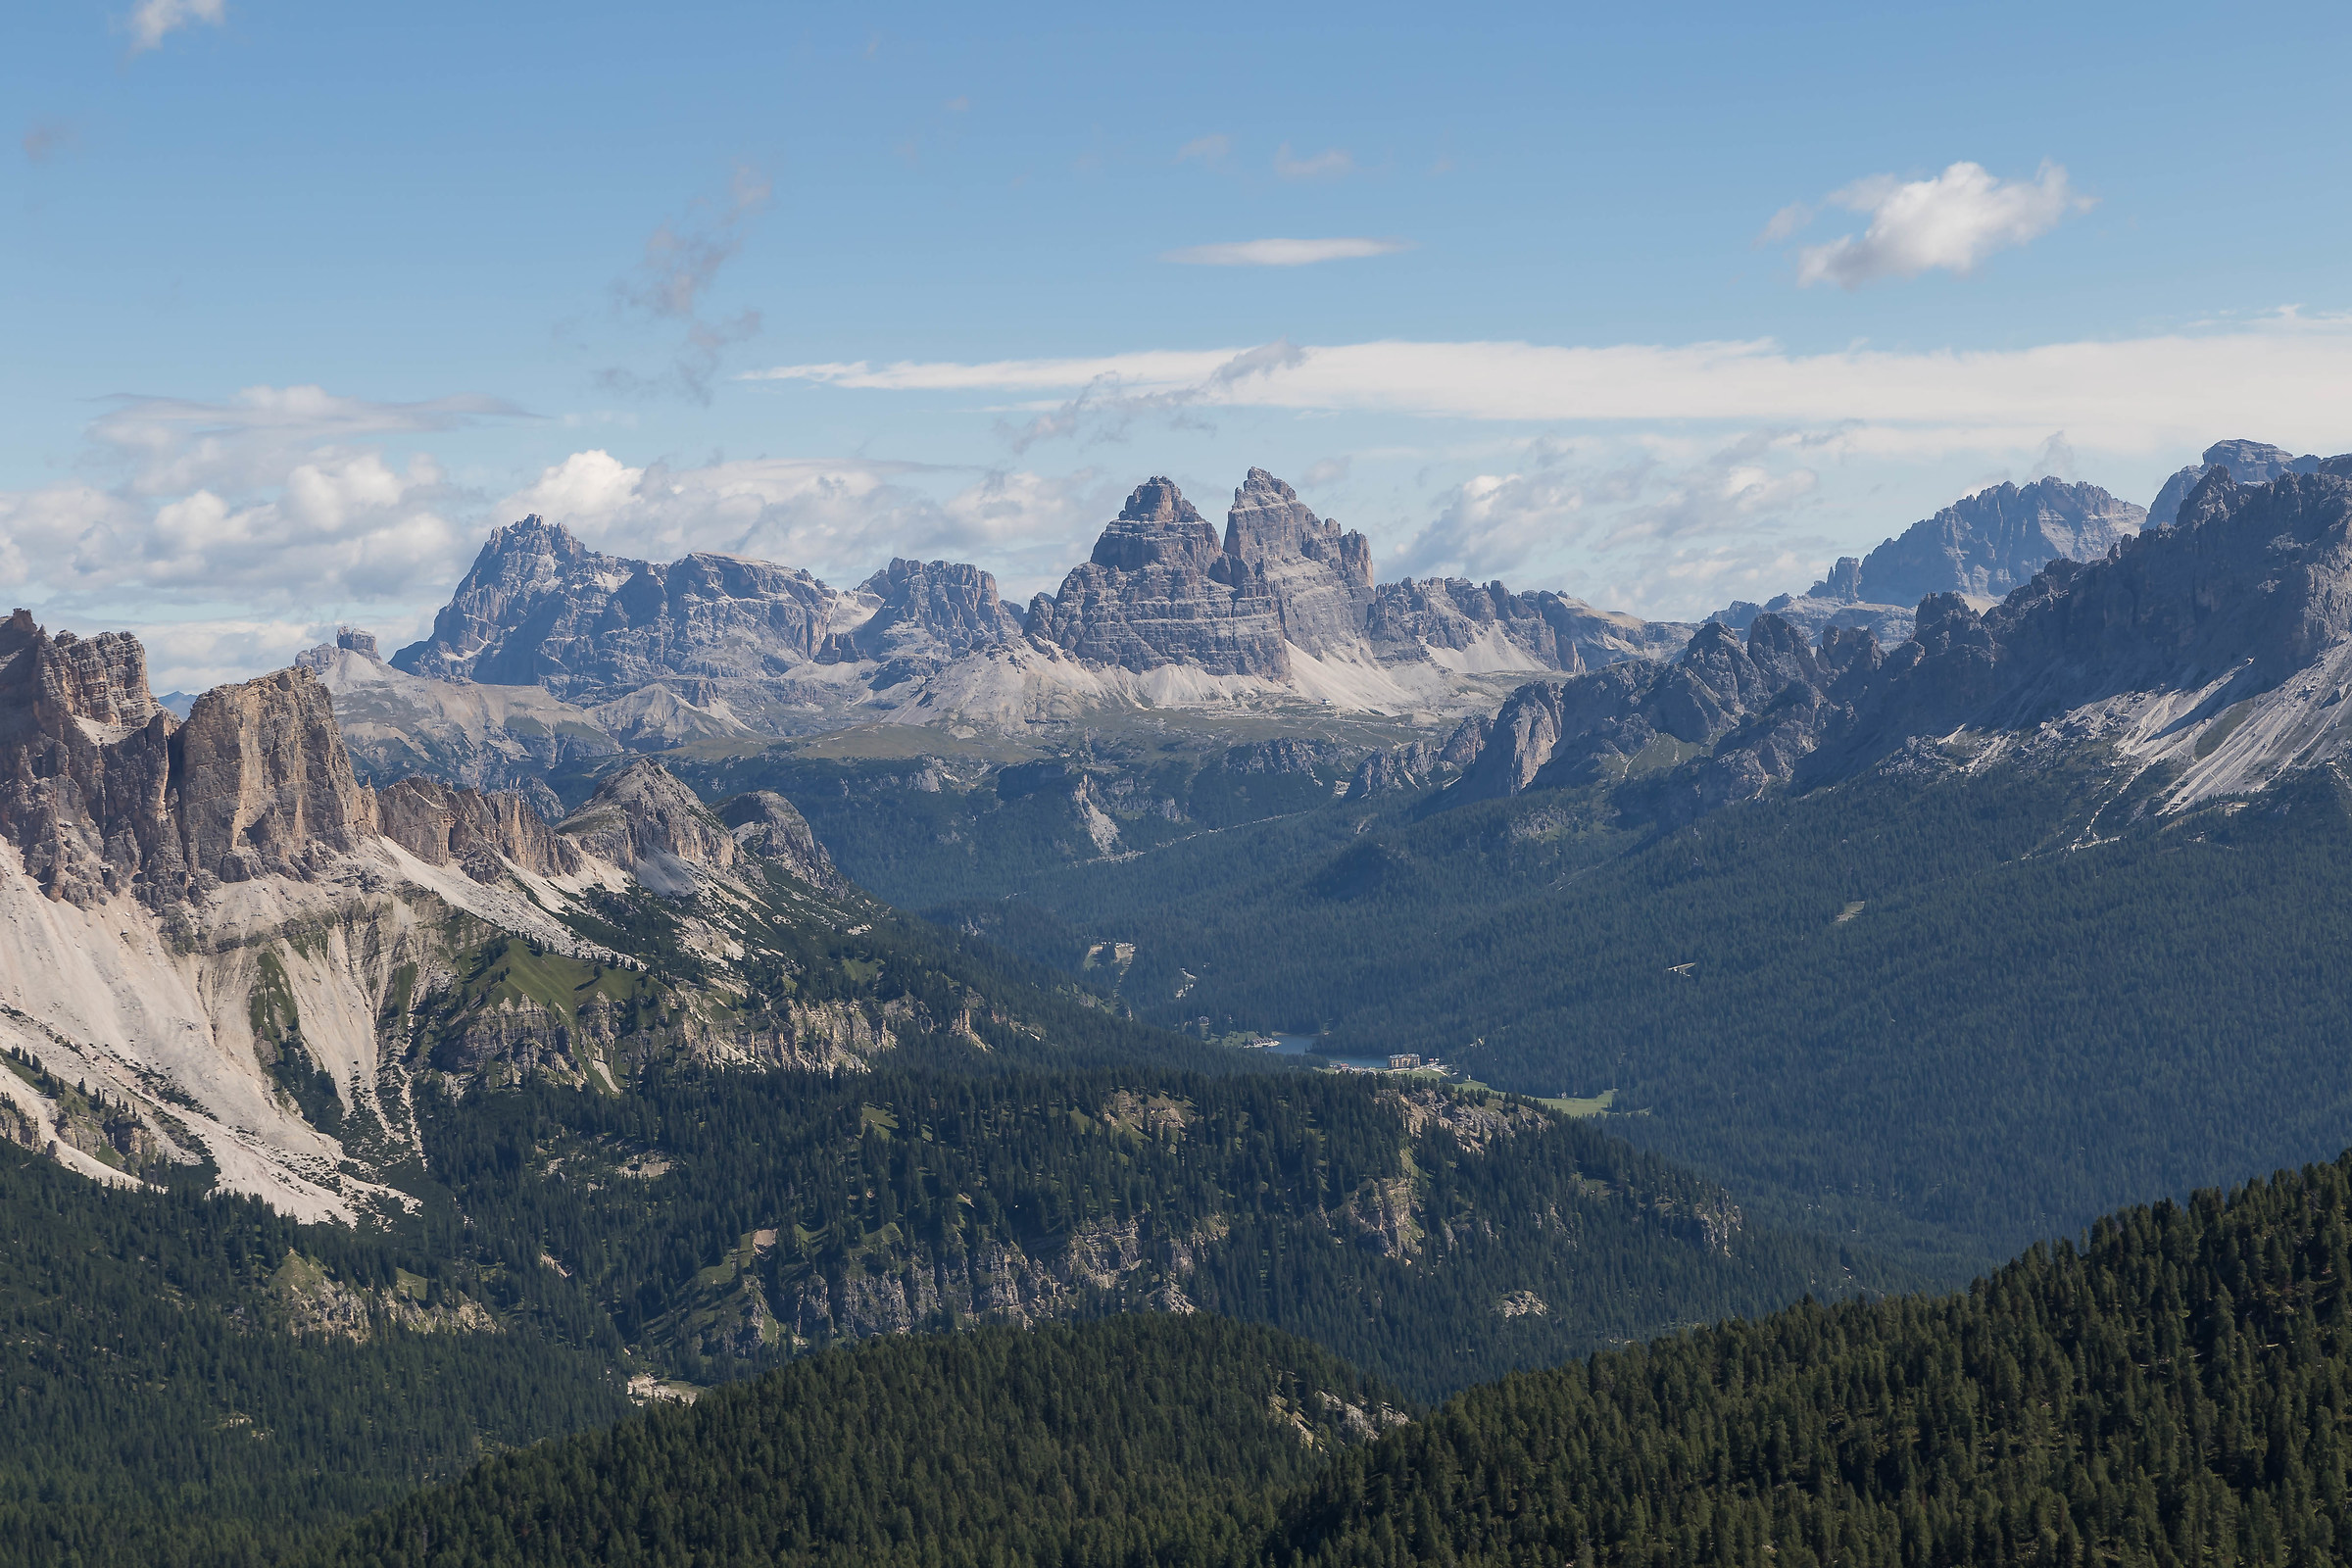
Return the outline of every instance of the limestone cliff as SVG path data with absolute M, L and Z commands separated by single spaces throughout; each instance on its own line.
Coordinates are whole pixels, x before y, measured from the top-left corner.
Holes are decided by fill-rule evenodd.
M 1212 529 L 1171 481 L 1159 476 L 1140 484 L 1100 538 L 1088 563 L 1069 572 L 1056 595 L 1038 595 L 1028 612 L 1027 633 L 1088 662 L 1141 671 L 1168 664 L 1187 664 L 1214 674 L 1285 678 L 1291 672 L 1281 608 L 1263 573 L 1228 554 Z

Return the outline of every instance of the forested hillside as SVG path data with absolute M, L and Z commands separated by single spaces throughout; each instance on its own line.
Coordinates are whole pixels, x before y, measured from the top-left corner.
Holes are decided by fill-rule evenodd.
M 1288 1567 L 1413 1562 L 1730 1564 L 2330 1563 L 2352 1556 L 2352 1155 L 2236 1191 L 2131 1210 L 2093 1226 L 2082 1247 L 2037 1248 L 1961 1296 L 1796 1308 L 1484 1388 L 1337 1464 L 1290 1502 L 1263 1561 Z
M 1272 1520 L 1253 1493 L 1308 1475 L 1340 1450 L 1405 1417 L 1390 1396 L 1321 1350 L 1277 1332 L 1199 1317 L 1122 1317 L 1080 1327 L 879 1341 L 828 1353 L 600 1434 L 495 1460 L 453 1489 L 425 1494 L 370 1519 L 314 1561 L 336 1568 L 568 1568 L 579 1563 L 773 1565 L 868 1563 L 1122 1565 L 1177 1555 L 1196 1562 L 1240 1557 Z
M 484 1332 L 490 1321 L 482 1299 L 461 1287 L 458 1270 L 401 1239 L 357 1234 L 344 1227 L 297 1226 L 251 1200 L 111 1191 L 0 1142 L 0 1564 L 82 1567 L 270 1562 L 315 1522 L 347 1518 L 411 1492 L 420 1481 L 453 1478 L 489 1451 L 617 1418 L 629 1408 L 611 1359 L 528 1332 Z M 465 1282 L 480 1298 L 496 1298 L 476 1278 Z
M 1777 1222 L 1850 1233 L 1960 1275 L 2119 1203 L 2332 1152 L 2352 1119 L 2352 974 L 2332 956 L 2352 941 L 2352 827 L 2341 780 L 2326 769 L 2280 786 L 2257 802 L 2161 817 L 2140 811 L 2154 779 L 2124 799 L 2095 765 L 1967 770 L 1934 758 L 1833 789 L 1734 808 L 1646 842 L 1601 793 L 1560 790 L 1431 814 L 1344 804 L 1040 879 L 1010 903 L 962 905 L 949 915 L 1056 962 L 1101 941 L 1135 944 L 1117 994 L 1145 1016 L 1329 1032 L 1333 1051 L 1440 1054 L 1497 1086 L 1533 1095 L 1616 1093 L 1610 1128 L 1720 1178 Z
M 1418 1397 L 1721 1315 L 1900 1282 L 1870 1256 L 1747 1223 L 1721 1191 L 1583 1124 L 1498 1099 L 1308 1073 L 1202 1075 L 1105 1069 L 978 1074 L 652 1071 L 625 1095 L 547 1083 L 419 1099 L 424 1163 L 403 1173 L 414 1206 L 380 1230 L 292 1223 L 249 1200 L 108 1189 L 0 1143 L 0 1300 L 11 1371 L 0 1398 L 0 1564 L 261 1563 L 300 1539 L 499 1450 L 617 1417 L 627 1381 L 712 1386 L 866 1337 L 987 1325 L 1084 1321 L 1126 1310 L 1213 1312 L 1301 1334 Z
M 1081 1330 L 891 1343 L 832 1353 L 677 1411 L 514 1456 L 370 1519 L 321 1560 L 349 1568 L 436 1564 L 903 1562 L 1328 1568 L 1434 1563 L 1851 1564 L 2328 1563 L 2352 1556 L 2352 1154 L 2332 1164 L 2101 1219 L 2078 1246 L 2038 1247 L 1961 1295 L 1797 1306 L 1477 1388 L 1420 1420 L 1393 1427 L 1374 1395 L 1294 1341 L 1205 1320 L 1117 1320 Z
M 654 1077 L 623 1098 L 544 1086 L 426 1107 L 431 1167 L 473 1225 L 473 1245 L 545 1266 L 521 1270 L 534 1310 L 577 1344 L 610 1334 L 672 1376 L 713 1383 L 847 1338 L 1004 1320 L 1051 1321 L 1135 1308 L 1204 1308 L 1308 1336 L 1418 1397 L 1687 1323 L 1901 1280 L 1869 1255 L 1747 1223 L 1722 1192 L 1590 1127 L 1526 1105 L 1327 1075 L 1191 1077 L 1109 1071 L 994 1076 L 732 1074 Z

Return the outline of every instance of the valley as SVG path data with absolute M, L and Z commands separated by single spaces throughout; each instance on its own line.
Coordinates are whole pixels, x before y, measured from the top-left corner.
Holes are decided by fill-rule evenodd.
M 2210 468 L 2165 528 L 2043 562 L 1996 604 L 1936 589 L 1907 616 L 1640 628 L 1483 589 L 1488 668 L 1447 663 L 1442 617 L 1397 642 L 1395 614 L 1347 536 L 1254 470 L 1222 539 L 1162 480 L 1141 487 L 1064 592 L 1016 618 L 979 573 L 901 563 L 851 597 L 779 567 L 609 564 L 539 523 L 501 531 L 430 643 L 384 660 L 360 631 L 277 673 L 160 708 L 134 638 L 0 629 L 8 1050 L 5 1194 L 22 1419 L 0 1446 L 1 1562 L 439 1562 L 434 1543 L 491 1531 L 485 1562 L 621 1546 L 630 1487 L 687 1487 L 702 1443 L 824 1444 L 808 1420 L 1012 1419 L 933 1392 L 827 1402 L 822 1379 L 1061 1379 L 1105 1421 L 1104 1366 L 1191 1358 L 1207 1384 L 1126 1430 L 1127 1480 L 1090 1480 L 1079 1427 L 1016 1443 L 1020 1487 L 972 1513 L 928 1457 L 888 1485 L 938 1550 L 1274 1561 L 1388 1554 L 1405 1508 L 1416 1555 L 1597 1534 L 1641 1551 L 1658 1478 L 1595 1456 L 1615 1493 L 1496 1524 L 1453 1497 L 1439 1517 L 1360 1466 L 1475 1429 L 1490 1404 L 1765 1335 L 1788 1390 L 1817 1391 L 1827 1343 L 1962 1332 L 1934 1293 L 1986 1272 L 2059 1292 L 2130 1204 L 2333 1157 L 2346 1142 L 2352 808 L 2329 683 L 2352 639 L 2331 589 L 2352 538 L 2352 478 L 2320 462 L 2256 485 Z M 1757 1507 L 1676 1492 L 1674 1553 L 1889 1541 L 1880 1486 L 1814 1440 L 1808 1490 Z M 777 1553 L 874 1550 L 881 1470 L 859 1469 L 832 1513 L 755 1490 L 728 1530 L 771 1533 Z M 925 711 L 979 660 L 1157 681 L 1071 707 Z M 2118 1540 L 2116 1504 L 1977 1479 L 2009 1499 L 2000 1538 Z M 2217 1462 L 2165 1531 L 2260 1537 L 2275 1489 Z M 2317 1164 L 2246 1212 L 2327 1250 L 2340 1179 Z M 1922 522 L 1920 537 L 2016 559 L 2022 491 Z M 554 1479 L 552 1440 L 607 1477 L 583 1493 Z M 1178 1473 L 1153 1456 L 1206 1444 L 1224 1458 Z M 1350 658 L 1389 685 L 1317 685 Z M 2137 514 L 2047 490 L 2109 527 Z M 1655 1420 L 1640 1402 L 1579 1423 Z

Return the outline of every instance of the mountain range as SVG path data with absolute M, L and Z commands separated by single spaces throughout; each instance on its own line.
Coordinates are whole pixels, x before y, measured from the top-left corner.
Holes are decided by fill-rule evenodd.
M 1031 1515 L 1034 1539 L 1337 1559 L 1517 1550 L 1684 1552 L 1619 1507 L 1712 1509 L 1774 1558 L 1912 1513 L 1949 1534 L 2002 1498 L 1984 1561 L 2119 1539 L 2111 1452 L 2040 1492 L 1975 1469 L 1961 1492 L 1916 1494 L 1828 1449 L 1867 1411 L 1815 1397 L 1822 1370 L 2014 1338 L 2046 1405 L 2095 1413 L 2132 1375 L 2065 1359 L 2034 1336 L 2084 1298 L 2075 1264 L 2033 1253 L 2003 1276 L 2006 1306 L 1814 1306 L 1619 1358 L 1614 1347 L 1795 1301 L 1952 1282 L 2119 1205 L 2340 1151 L 2352 1091 L 2339 1043 L 2352 1022 L 2352 777 L 2340 762 L 2352 629 L 2352 465 L 2222 442 L 2158 523 L 2094 487 L 2043 480 L 1971 496 L 1787 601 L 1669 627 L 1491 583 L 1373 583 L 1368 545 L 1252 469 L 1218 531 L 1164 478 L 1139 485 L 1084 565 L 1017 612 L 975 567 L 899 561 L 848 594 L 792 568 L 709 555 L 661 565 L 599 555 L 536 517 L 498 531 L 427 637 L 387 659 L 356 628 L 284 670 L 163 706 L 136 638 L 0 623 L 0 1144 L 1 1294 L 27 1352 L 0 1443 L 1 1561 L 263 1561 L 480 1457 L 840 1348 L 799 1378 L 974 1379 L 1101 1378 L 1085 1336 L 854 1356 L 875 1336 L 1202 1312 L 1304 1338 L 1140 1331 L 1127 1364 L 1196 1368 L 1223 1403 L 1160 1409 L 1136 1446 L 1207 1444 L 1292 1490 L 1138 1482 L 1148 1525 Z M 1740 1490 L 1795 1473 L 1769 1452 L 1715 1491 L 1642 1466 L 1673 1424 L 1608 1451 L 1615 1494 L 1555 1474 L 1556 1510 L 1490 1509 L 1442 1477 L 1537 1474 L 1512 1433 L 1650 1429 L 1650 1400 L 1610 1393 L 1656 1364 L 1725 1430 L 1752 1417 L 1720 1371 L 1748 1348 L 1840 1525 Z M 2169 1259 L 2274 1231 L 2311 1257 L 2198 1321 L 2216 1348 L 2326 1271 L 2340 1172 L 2242 1206 L 2155 1211 Z M 2264 1555 L 2260 1510 L 2318 1497 L 2338 1452 L 2273 1443 L 2301 1472 L 2155 1466 Z M 377 1562 L 511 1515 L 463 1492 L 334 1548 Z M 2075 1465 L 1994 1356 L 1935 1398 L 1998 1400 L 2014 1441 Z M 2243 1360 L 2185 1402 L 2272 1398 L 2290 1362 Z M 629 1469 L 591 1498 L 529 1503 L 552 1541 L 653 1475 Z M 1413 1401 L 1602 1352 L 1383 1435 Z M 736 1396 L 622 1433 L 754 1419 Z M 1259 1405 L 1313 1460 L 1267 1460 Z M 1895 1420 L 1939 1466 L 1961 1461 L 1911 1415 Z M 2146 1272 L 2104 1232 L 2101 1280 Z M 911 1394 L 976 1434 L 995 1413 Z M 2142 1333 L 2140 1306 L 2064 1334 Z M 870 1497 L 840 1516 L 874 1550 Z M 1926 589 L 1899 620 L 1870 595 Z

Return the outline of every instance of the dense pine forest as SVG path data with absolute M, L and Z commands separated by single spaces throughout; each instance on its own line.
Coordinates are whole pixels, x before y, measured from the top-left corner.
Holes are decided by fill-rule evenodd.
M 422 1481 L 456 1476 L 489 1451 L 619 1418 L 630 1407 L 609 1362 L 530 1333 L 453 1332 L 457 1270 L 418 1246 L 343 1227 L 295 1225 L 251 1199 L 111 1191 L 3 1142 L 0 1146 L 0 1565 L 236 1564 L 273 1561 L 311 1523 L 350 1517 L 406 1494 Z
M 1419 1420 L 1392 1427 L 1375 1395 L 1295 1341 L 1206 1320 L 1116 1320 L 1074 1331 L 890 1342 L 835 1352 L 676 1411 L 504 1459 L 373 1517 L 320 1558 L 341 1568 L 596 1562 L 657 1565 L 854 1562 L 1131 1565 L 1710 1564 L 2328 1563 L 2352 1557 L 2352 1153 L 2332 1164 L 2101 1219 L 2078 1245 L 2041 1246 L 1960 1295 L 1796 1306 L 1477 1388 Z
M 564 1568 L 583 1563 L 719 1568 L 891 1562 L 959 1565 L 1049 1563 L 1104 1568 L 1155 1560 L 1221 1561 L 1245 1557 L 1273 1522 L 1260 1494 L 1303 1479 L 1340 1451 L 1405 1418 L 1395 1399 L 1327 1354 L 1287 1335 L 1203 1316 L 1118 1318 L 1079 1327 L 878 1341 L 819 1356 L 596 1435 L 491 1461 L 454 1489 L 421 1494 L 368 1521 L 315 1560 L 321 1568 Z
M 1290 1330 L 1418 1398 L 1719 1315 L 1903 1282 L 1866 1254 L 1746 1224 L 1720 1191 L 1586 1125 L 1501 1099 L 1307 1073 L 1200 1075 L 1106 1068 L 1043 1074 L 653 1072 L 624 1096 L 536 1083 L 419 1102 L 425 1162 L 406 1175 L 414 1209 L 374 1229 L 294 1224 L 250 1200 L 106 1189 L 0 1144 L 8 1421 L 0 1424 L 0 1563 L 263 1562 L 308 1527 L 332 1525 L 499 1449 L 612 1420 L 627 1408 L 624 1381 L 713 1386 L 871 1335 L 1196 1309 Z
M 1826 791 L 1731 808 L 1661 835 L 1608 792 L 1553 790 L 1455 808 L 1434 795 L 1341 803 L 1187 838 L 1131 858 L 1036 869 L 936 914 L 1017 947 L 1161 1023 L 1206 1014 L 1215 1026 L 1324 1032 L 1334 1053 L 1438 1054 L 1499 1088 L 1542 1096 L 1615 1093 L 1611 1129 L 1720 1179 L 1775 1223 L 1854 1236 L 1954 1280 L 2120 1204 L 2334 1152 L 2352 1116 L 2352 978 L 2333 957 L 2352 938 L 2352 823 L 2342 780 L 2324 768 L 2278 787 L 2252 809 L 2227 804 L 2172 817 L 2146 811 L 2157 777 L 2121 794 L 2095 765 L 1965 767 L 1934 757 Z M 1087 953 L 1108 941 L 1134 944 L 1123 974 L 1085 966 Z M 845 864 L 858 863 L 872 826 L 842 836 Z M 896 855 L 952 855 L 909 834 Z
M 2334 1563 L 2352 1552 L 2352 1156 L 2238 1189 L 2132 1210 L 2094 1224 L 2081 1246 L 2038 1247 L 1960 1296 L 1799 1307 L 1483 1388 L 1336 1465 L 1289 1502 L 1267 1561 L 1286 1565 L 1575 1562 L 1699 1564 Z

